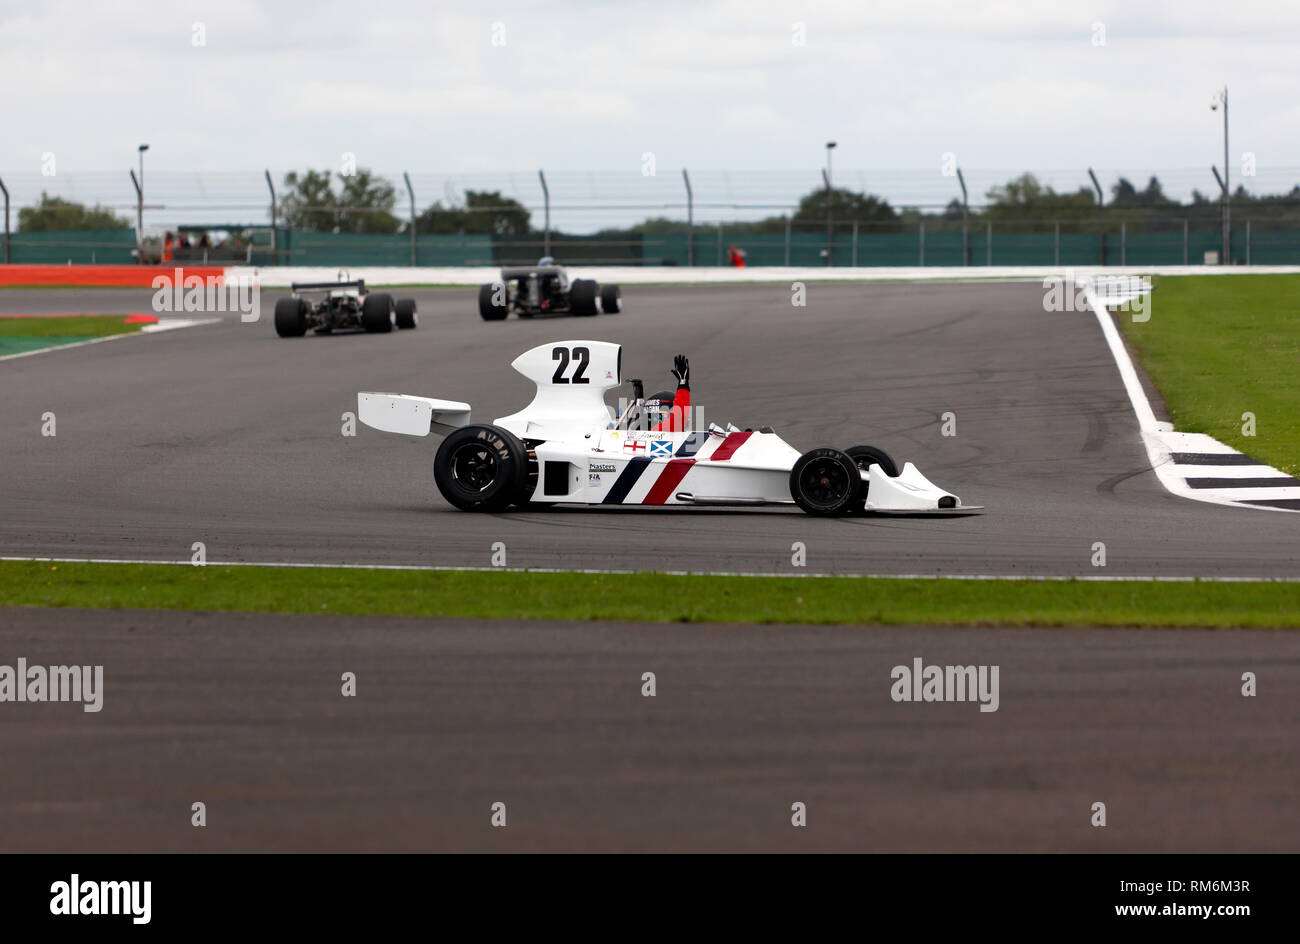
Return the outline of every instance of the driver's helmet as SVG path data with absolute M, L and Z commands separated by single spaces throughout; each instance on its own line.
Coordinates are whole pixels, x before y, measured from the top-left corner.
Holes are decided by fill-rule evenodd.
M 538 265 L 539 267 L 554 266 L 555 262 L 554 257 L 550 256 L 544 256 L 539 260 Z
M 674 394 L 668 391 L 662 391 L 647 398 L 643 403 L 645 420 L 647 428 L 652 428 L 668 420 L 674 403 Z

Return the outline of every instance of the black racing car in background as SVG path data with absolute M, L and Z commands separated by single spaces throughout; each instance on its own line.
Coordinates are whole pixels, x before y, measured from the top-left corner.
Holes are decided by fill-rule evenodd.
M 570 283 L 565 268 L 554 264 L 548 257 L 534 267 L 503 267 L 499 281 L 482 285 L 479 292 L 479 311 L 483 320 L 504 320 L 512 310 L 525 319 L 538 315 L 567 313 L 582 316 L 595 316 L 599 311 L 609 314 L 621 312 L 621 294 L 618 285 L 599 286 L 595 280 L 575 279 Z
M 277 334 L 282 337 L 301 337 L 310 329 L 319 334 L 328 334 L 335 330 L 363 330 L 367 332 L 389 332 L 395 326 L 400 329 L 415 329 L 419 322 L 414 299 L 400 299 L 395 302 L 387 293 L 369 293 L 363 280 L 341 280 L 333 282 L 315 283 L 295 283 L 291 285 L 292 297 L 277 300 L 274 317 Z M 313 301 L 303 295 L 321 296 Z

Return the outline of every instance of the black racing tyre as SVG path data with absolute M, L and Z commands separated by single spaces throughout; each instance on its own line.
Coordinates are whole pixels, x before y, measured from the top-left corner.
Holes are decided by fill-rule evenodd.
M 300 337 L 305 334 L 307 326 L 306 321 L 307 305 L 305 300 L 297 298 L 283 298 L 276 301 L 274 316 L 275 326 L 277 334 L 282 337 Z
M 409 330 L 417 328 L 418 324 L 418 314 L 415 299 L 398 299 L 395 305 L 396 325 L 398 329 Z
M 868 472 L 871 464 L 875 463 L 881 466 L 886 475 L 895 478 L 898 474 L 898 469 L 896 463 L 884 450 L 868 445 L 857 445 L 846 450 L 846 454 L 853 459 L 862 473 Z M 862 502 L 866 502 L 869 492 L 869 484 L 863 480 L 862 487 Z M 855 512 L 861 514 L 864 510 L 860 503 Z
M 899 470 L 895 462 L 884 450 L 868 445 L 857 445 L 846 450 L 846 454 L 854 460 L 860 470 L 864 473 L 868 471 L 870 464 L 875 463 L 880 465 L 888 477 L 897 477 Z
M 527 456 L 523 444 L 510 432 L 492 425 L 469 425 L 455 430 L 445 438 L 434 459 L 434 478 L 439 491 L 448 502 L 461 510 L 493 512 L 503 511 L 523 497 L 527 474 Z
M 613 314 L 621 312 L 621 291 L 618 285 L 605 285 L 600 290 L 601 309 L 604 314 Z
M 479 309 L 482 319 L 490 321 L 503 320 L 507 317 L 509 310 L 504 286 L 500 283 L 489 283 L 481 285 L 479 293 Z M 494 296 L 500 291 L 500 304 L 495 303 Z
M 845 453 L 833 448 L 818 448 L 805 453 L 797 460 L 790 474 L 790 491 L 795 502 L 807 513 L 819 516 L 842 515 L 852 513 L 862 502 L 862 484 L 859 470 L 853 459 Z
M 390 295 L 383 293 L 370 293 L 363 298 L 361 322 L 364 329 L 368 332 L 376 332 L 380 333 L 392 331 L 394 324 L 394 311 L 393 301 Z
M 598 286 L 596 280 L 577 279 L 572 282 L 570 289 L 570 307 L 573 314 L 581 316 L 593 316 L 598 313 L 597 304 Z

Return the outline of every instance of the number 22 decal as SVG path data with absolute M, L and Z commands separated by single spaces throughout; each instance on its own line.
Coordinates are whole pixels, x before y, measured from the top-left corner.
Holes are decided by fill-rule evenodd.
M 559 362 L 552 379 L 553 384 L 589 384 L 589 379 L 584 375 L 589 366 L 590 354 L 589 349 L 585 347 L 574 347 L 571 353 L 568 348 L 556 346 L 552 352 L 552 358 Z M 571 359 L 577 363 L 571 379 L 565 376 L 565 372 L 570 363 Z

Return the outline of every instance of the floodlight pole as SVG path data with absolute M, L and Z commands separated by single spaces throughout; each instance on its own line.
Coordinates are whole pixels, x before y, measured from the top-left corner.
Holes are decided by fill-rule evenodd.
M 141 185 L 137 178 L 135 170 L 130 170 L 130 178 L 137 193 L 137 226 L 136 230 L 137 238 L 137 260 L 138 264 L 143 264 L 142 223 L 143 201 L 143 193 Z
M 139 179 L 136 187 L 138 196 L 137 207 L 137 237 L 138 249 L 142 247 L 143 231 L 143 187 L 144 183 L 143 160 L 144 152 L 149 149 L 149 144 L 139 144 L 138 148 L 139 168 Z
M 824 174 L 827 191 L 827 263 L 828 267 L 833 265 L 833 201 L 834 197 L 832 167 L 832 152 L 838 143 L 834 141 L 827 141 L 826 146 L 826 153 L 827 165 Z

